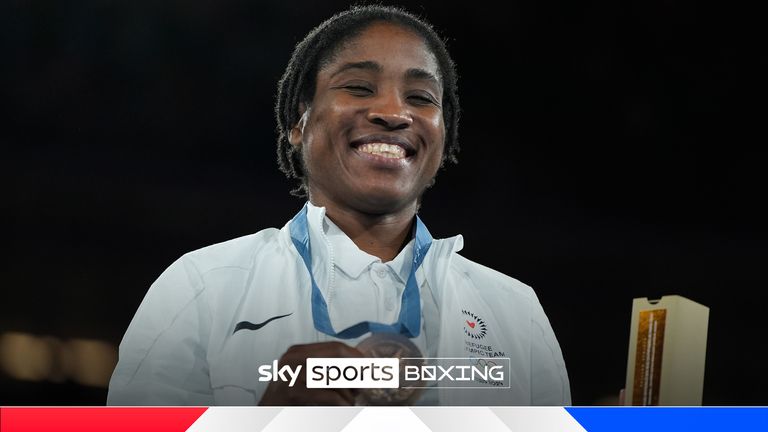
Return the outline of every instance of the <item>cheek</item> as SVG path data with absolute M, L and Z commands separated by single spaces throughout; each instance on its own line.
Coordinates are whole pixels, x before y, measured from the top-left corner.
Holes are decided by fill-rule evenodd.
M 327 146 L 324 144 L 325 140 L 322 134 L 322 129 L 311 127 L 308 123 L 305 133 L 301 151 L 301 155 L 306 173 L 311 177 L 315 177 L 316 172 L 321 171 L 328 153 Z
M 323 157 L 322 156 L 326 151 L 327 146 L 326 127 L 324 127 L 325 121 L 325 116 L 319 112 L 313 112 L 304 130 L 302 146 L 302 156 L 306 166 L 311 166 L 311 162 Z
M 434 110 L 434 112 L 429 115 L 423 116 L 423 124 L 425 129 L 430 136 L 430 141 L 435 142 L 444 142 L 446 133 L 446 131 L 443 113 L 439 110 Z
M 435 153 L 433 162 L 439 167 L 444 153 L 446 144 L 445 140 L 446 136 L 446 132 L 444 124 L 444 120 L 442 114 L 440 114 L 431 119 L 429 126 L 431 131 L 433 142 L 438 143 L 434 148 Z
M 307 126 L 308 133 L 306 136 L 305 144 L 313 148 L 310 150 L 314 153 L 323 152 L 325 149 L 333 147 L 334 143 L 345 138 L 345 132 L 354 127 L 354 108 L 338 103 L 327 103 L 315 110 Z
M 359 113 L 364 109 L 359 106 L 359 101 L 353 100 L 346 102 L 337 99 L 336 103 L 329 104 L 324 113 L 325 115 L 324 132 L 329 139 L 338 140 L 348 138 L 347 134 L 358 126 L 358 122 L 361 122 L 365 117 Z

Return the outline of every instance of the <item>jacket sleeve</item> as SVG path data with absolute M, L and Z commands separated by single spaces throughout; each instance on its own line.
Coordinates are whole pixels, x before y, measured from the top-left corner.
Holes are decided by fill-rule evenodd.
M 110 382 L 107 405 L 214 405 L 206 356 L 211 323 L 211 315 L 205 300 L 204 285 L 199 273 L 190 260 L 182 257 L 171 265 L 150 288 L 131 322 L 119 348 L 119 360 Z
M 537 298 L 532 303 L 531 330 L 531 404 L 535 406 L 566 406 L 571 404 L 570 385 L 561 350 L 549 321 Z

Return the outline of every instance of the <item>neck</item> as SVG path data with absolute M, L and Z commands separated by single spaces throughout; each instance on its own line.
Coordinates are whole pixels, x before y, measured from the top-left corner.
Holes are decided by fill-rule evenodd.
M 313 205 L 325 207 L 327 216 L 352 240 L 359 249 L 371 255 L 378 257 L 385 263 L 394 259 L 403 247 L 409 241 L 416 211 L 416 203 L 396 212 L 381 214 L 373 214 L 364 212 L 347 207 L 339 206 L 334 203 L 311 194 L 310 201 Z

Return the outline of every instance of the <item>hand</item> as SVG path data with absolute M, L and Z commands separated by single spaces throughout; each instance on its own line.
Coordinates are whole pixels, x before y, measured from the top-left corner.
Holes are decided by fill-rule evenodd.
M 338 405 L 347 406 L 355 404 L 356 391 L 352 389 L 315 389 L 306 387 L 306 358 L 311 357 L 364 357 L 360 351 L 340 342 L 324 342 L 291 346 L 278 361 L 279 366 L 288 365 L 294 368 L 299 365 L 303 366 L 300 375 L 293 387 L 289 387 L 289 383 L 281 381 L 271 381 L 258 405 L 277 405 L 281 406 L 304 405 Z

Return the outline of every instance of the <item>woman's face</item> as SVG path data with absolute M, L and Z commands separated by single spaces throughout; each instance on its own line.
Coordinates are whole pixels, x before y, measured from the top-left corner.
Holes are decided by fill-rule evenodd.
M 416 205 L 417 200 L 431 182 L 440 166 L 444 147 L 445 131 L 442 108 L 442 85 L 437 61 L 420 36 L 406 28 L 387 23 L 374 23 L 344 45 L 317 74 L 315 97 L 290 135 L 291 145 L 301 146 L 311 200 L 317 198 L 360 211 L 373 214 L 391 213 Z

